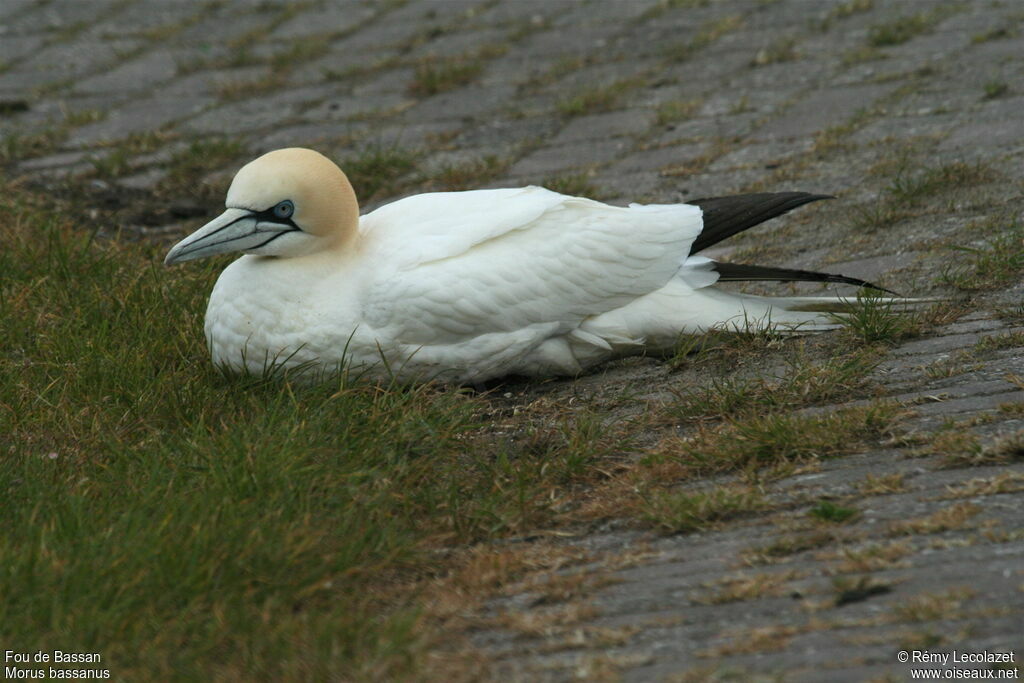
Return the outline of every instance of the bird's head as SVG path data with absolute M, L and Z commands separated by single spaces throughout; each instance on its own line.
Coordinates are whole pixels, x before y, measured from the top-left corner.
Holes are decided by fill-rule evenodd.
M 221 253 L 236 252 L 268 256 L 294 257 L 330 249 L 345 249 L 355 239 L 358 228 L 358 204 L 350 183 L 338 166 L 317 151 L 300 148 L 288 148 L 270 152 L 243 166 L 235 176 L 227 194 L 225 212 L 174 246 L 164 260 L 168 265 Z

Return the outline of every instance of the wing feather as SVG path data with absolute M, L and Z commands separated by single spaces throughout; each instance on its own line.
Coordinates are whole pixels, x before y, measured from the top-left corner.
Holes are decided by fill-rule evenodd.
M 545 323 L 574 327 L 586 318 L 612 310 L 660 288 L 681 273 L 692 243 L 701 231 L 701 213 L 697 207 L 674 205 L 621 208 L 532 187 L 512 190 L 488 190 L 420 195 L 390 204 L 364 217 L 361 228 L 368 246 L 367 263 L 374 269 L 363 290 L 364 316 L 370 324 L 409 344 L 452 344 L 484 334 L 515 331 Z

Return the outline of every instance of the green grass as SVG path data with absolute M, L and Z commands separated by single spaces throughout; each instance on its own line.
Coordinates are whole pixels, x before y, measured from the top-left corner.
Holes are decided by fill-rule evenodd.
M 847 400 L 865 389 L 867 375 L 879 361 L 875 352 L 871 350 L 833 358 L 817 365 L 798 353 L 787 360 L 787 369 L 777 378 L 731 376 L 712 381 L 710 385 L 689 390 L 678 394 L 676 402 L 668 408 L 669 414 L 684 419 L 700 419 L 732 417 L 754 413 L 763 414 L 769 411 L 779 411 L 832 400 Z
M 899 202 L 909 203 L 954 189 L 979 185 L 993 181 L 998 177 L 996 172 L 989 166 L 981 162 L 970 163 L 957 161 L 935 167 L 925 167 L 921 168 L 907 167 L 900 168 L 885 189 L 887 195 Z
M 910 15 L 906 15 L 882 24 L 873 25 L 869 30 L 868 43 L 871 47 L 888 47 L 902 44 L 917 36 L 930 32 L 938 22 L 947 17 L 951 10 L 947 8 L 940 7 L 934 10 L 920 12 Z
M 795 47 L 797 42 L 795 38 L 791 37 L 783 37 L 770 45 L 758 51 L 749 64 L 752 67 L 758 67 L 795 60 L 799 58 L 799 54 Z
M 698 111 L 703 103 L 701 99 L 693 99 L 689 100 L 676 100 L 663 103 L 657 108 L 657 121 L 658 125 L 665 125 L 674 123 L 689 119 Z
M 817 25 L 820 31 L 826 31 L 830 30 L 836 21 L 845 19 L 856 14 L 871 10 L 874 6 L 873 0 L 847 0 L 847 1 L 833 7 L 823 19 Z
M 387 144 L 379 142 L 370 142 L 341 161 L 340 165 L 348 177 L 360 201 L 366 201 L 372 198 L 390 196 L 400 191 L 415 167 L 417 156 L 414 152 L 397 144 Z
M 65 123 L 69 126 L 73 127 L 80 126 L 99 121 L 105 119 L 108 114 L 107 110 L 85 109 L 70 111 L 65 114 Z
M 253 97 L 262 93 L 266 93 L 285 87 L 287 82 L 287 76 L 279 72 L 270 71 L 262 76 L 249 79 L 229 80 L 218 83 L 216 89 L 217 94 L 222 100 L 231 101 Z
M 1017 217 L 994 216 L 971 224 L 967 233 L 975 240 L 981 237 L 983 241 L 967 245 L 951 245 L 947 247 L 954 252 L 947 266 L 939 277 L 940 282 L 964 291 L 981 291 L 999 289 L 1015 283 L 1024 271 L 1024 252 L 1021 248 L 1021 242 L 1024 238 L 1024 225 Z
M 592 174 L 585 172 L 569 173 L 545 177 L 541 184 L 542 186 L 553 191 L 572 196 L 580 196 L 598 200 L 603 198 L 603 191 L 592 182 Z
M 681 492 L 654 492 L 645 497 L 639 514 L 642 521 L 664 533 L 679 533 L 704 529 L 715 523 L 763 509 L 767 504 L 762 494 L 751 488 L 734 486 L 730 487 L 719 487 L 697 493 Z
M 331 42 L 331 37 L 323 36 L 316 38 L 305 38 L 292 42 L 285 50 L 275 53 L 269 60 L 269 64 L 273 70 L 278 72 L 287 71 L 296 65 L 322 56 L 328 52 Z
M 709 330 L 700 334 L 680 336 L 670 362 L 677 368 L 693 365 L 699 365 L 712 360 L 731 363 L 738 357 L 761 353 L 782 347 L 787 336 L 769 325 L 761 325 L 759 321 L 744 318 L 744 323 Z
M 984 99 L 995 99 L 1006 95 L 1010 90 L 1009 86 L 1006 82 L 998 80 L 992 80 L 985 83 L 983 87 L 984 93 Z
M 832 532 L 822 531 L 816 531 L 808 533 L 792 534 L 779 537 L 767 545 L 755 547 L 744 553 L 746 562 L 753 564 L 772 564 L 785 558 L 811 550 L 817 550 L 836 541 L 836 537 Z
M 999 173 L 989 165 L 982 162 L 969 163 L 960 161 L 951 162 L 940 166 L 929 166 L 913 163 L 905 154 L 897 153 L 877 164 L 871 173 L 887 180 L 879 197 L 867 205 L 858 208 L 854 221 L 855 228 L 869 232 L 891 229 L 893 225 L 909 218 L 923 215 L 929 202 L 938 197 L 944 197 L 995 181 L 999 178 Z
M 115 178 L 123 176 L 131 171 L 131 166 L 128 152 L 123 149 L 120 148 L 111 150 L 107 153 L 97 157 L 89 157 L 88 161 L 92 164 L 95 175 L 102 178 Z
M 15 130 L 4 135 L 0 141 L 0 162 L 9 163 L 47 155 L 56 151 L 59 145 L 66 139 L 68 132 L 66 126 L 51 128 L 32 133 L 22 133 Z
M 887 434 L 901 415 L 899 407 L 891 403 L 877 402 L 865 406 L 807 414 L 784 411 L 749 414 L 709 427 L 700 427 L 692 438 L 664 443 L 652 461 L 668 459 L 676 463 L 681 471 L 694 475 L 739 471 L 748 471 L 838 456 L 858 449 L 864 442 Z
M 472 82 L 482 71 L 484 64 L 478 60 L 467 58 L 451 58 L 445 59 L 433 57 L 429 57 L 421 60 L 416 66 L 413 79 L 408 86 L 409 92 L 418 96 L 429 96 L 454 89 Z
M 472 189 L 490 181 L 497 177 L 508 165 L 508 161 L 493 155 L 487 155 L 481 158 L 472 159 L 461 162 L 444 164 L 431 172 L 425 182 L 427 189 L 438 189 L 446 191 L 455 191 Z
M 0 336 L 0 482 L 3 534 L 0 545 L 0 641 L 18 651 L 63 649 L 100 653 L 115 677 L 127 680 L 264 680 L 393 679 L 409 676 L 432 636 L 428 605 L 416 599 L 420 578 L 444 576 L 449 548 L 548 525 L 571 489 L 601 474 L 603 461 L 623 447 L 616 431 L 592 416 L 578 414 L 547 423 L 541 445 L 526 447 L 481 433 L 485 403 L 457 391 L 360 384 L 337 379 L 315 386 L 294 385 L 285 377 L 245 378 L 223 375 L 211 366 L 202 333 L 202 311 L 223 260 L 175 270 L 158 266 L 164 248 L 99 240 L 10 186 L 1 201 L 6 248 L 0 253 Z
M 677 62 L 686 61 L 699 51 L 708 47 L 717 41 L 724 35 L 737 29 L 744 23 L 740 15 L 729 15 L 708 22 L 701 26 L 690 41 L 670 45 L 664 54 L 667 59 Z
M 642 83 L 637 79 L 622 79 L 606 85 L 587 88 L 563 99 L 558 103 L 557 108 L 560 113 L 566 116 L 579 116 L 610 111 L 619 106 L 623 97 Z
M 226 138 L 197 139 L 173 155 L 167 166 L 167 175 L 158 187 L 158 191 L 167 194 L 186 192 L 196 193 L 196 180 L 213 171 L 225 169 L 230 163 L 239 161 L 245 150 L 243 144 L 237 140 Z M 208 188 L 202 194 L 212 197 L 220 194 L 227 188 Z M 148 144 L 144 138 L 137 138 L 138 144 Z
M 1016 30 L 1005 26 L 1002 26 L 985 32 L 978 33 L 972 36 L 971 41 L 972 44 L 978 44 L 996 40 L 1008 39 L 1017 36 Z
M 899 301 L 884 293 L 865 290 L 859 292 L 855 300 L 849 300 L 847 309 L 839 313 L 833 314 L 834 319 L 843 325 L 845 333 L 859 345 L 887 344 L 892 345 L 919 334 L 923 325 L 923 320 L 919 315 L 906 311 Z
M 819 520 L 832 523 L 843 523 L 851 520 L 858 516 L 859 512 L 855 509 L 842 506 L 827 500 L 821 500 L 809 510 L 809 515 Z

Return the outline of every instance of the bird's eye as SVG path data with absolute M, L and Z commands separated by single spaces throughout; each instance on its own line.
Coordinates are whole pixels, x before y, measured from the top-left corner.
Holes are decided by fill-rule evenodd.
M 290 218 L 294 212 L 294 203 L 290 200 L 283 200 L 274 206 L 273 211 L 274 215 L 278 218 L 285 219 Z

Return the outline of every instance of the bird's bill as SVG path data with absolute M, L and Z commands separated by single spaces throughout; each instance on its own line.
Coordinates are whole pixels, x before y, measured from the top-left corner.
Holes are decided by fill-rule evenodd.
M 229 208 L 225 212 L 178 243 L 167 254 L 164 261 L 165 265 L 169 265 L 223 253 L 243 251 L 247 252 L 260 248 L 284 233 L 295 230 L 294 226 L 275 223 L 260 219 L 249 210 L 234 208 Z

